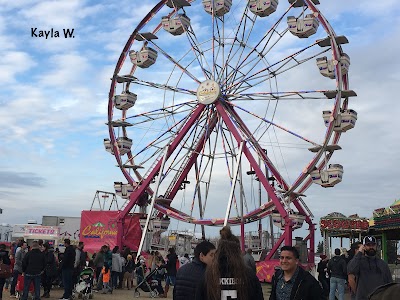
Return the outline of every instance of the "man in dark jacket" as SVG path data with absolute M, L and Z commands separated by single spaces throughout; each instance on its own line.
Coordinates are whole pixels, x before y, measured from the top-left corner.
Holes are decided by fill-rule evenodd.
M 345 286 L 346 281 L 347 277 L 347 267 L 345 259 L 340 254 L 340 250 L 341 249 L 337 248 L 334 250 L 335 256 L 329 260 L 327 267 L 328 267 L 328 271 L 331 275 L 330 280 L 330 287 L 329 300 L 335 300 L 335 293 L 337 288 L 338 294 L 338 300 L 344 300 Z
M 375 236 L 365 236 L 363 243 L 359 248 L 359 251 L 349 263 L 347 267 L 348 274 L 352 274 L 357 278 L 356 295 L 356 300 L 367 300 L 369 294 L 375 290 L 378 286 L 390 283 L 392 282 L 391 273 L 387 263 L 381 259 L 376 257 L 377 249 Z
M 64 293 L 61 299 L 62 300 L 67 300 L 71 297 L 72 293 L 73 285 L 73 275 L 74 269 L 75 255 L 75 251 L 73 247 L 70 243 L 70 239 L 65 239 L 64 242 L 65 249 L 62 264 L 62 278 L 64 289 Z
M 173 292 L 173 300 L 180 300 L 195 299 L 196 291 L 196 287 L 203 277 L 207 265 L 211 264 L 214 254 L 216 250 L 214 245 L 210 242 L 204 241 L 199 243 L 194 250 L 194 258 L 192 262 L 186 264 L 179 269 L 176 276 L 176 281 Z
M 269 300 L 319 300 L 326 299 L 323 295 L 322 289 L 318 281 L 309 273 L 305 271 L 300 267 L 298 266 L 299 260 L 299 252 L 295 247 L 289 246 L 284 246 L 281 248 L 280 261 L 281 270 L 277 270 L 272 279 L 272 288 Z
M 24 275 L 24 285 L 23 294 L 21 300 L 27 300 L 29 291 L 29 287 L 32 281 L 34 284 L 35 300 L 40 300 L 40 296 L 41 276 L 45 268 L 45 255 L 40 251 L 38 242 L 34 241 L 32 244 L 31 249 L 25 256 L 22 263 L 22 268 Z

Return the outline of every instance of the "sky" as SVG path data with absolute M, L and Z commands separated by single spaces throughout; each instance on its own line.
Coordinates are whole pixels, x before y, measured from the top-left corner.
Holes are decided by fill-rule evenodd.
M 0 206 L 3 210 L 0 223 L 20 224 L 33 219 L 40 222 L 43 215 L 79 216 L 81 211 L 89 209 L 97 190 L 113 192 L 113 181 L 125 181 L 121 172 L 116 166 L 115 158 L 104 150 L 103 139 L 108 138 L 107 117 L 108 96 L 112 74 L 122 49 L 135 27 L 158 1 L 151 0 L 133 1 L 71 1 L 0 0 L 0 137 Z M 370 1 L 366 3 L 353 0 L 321 1 L 319 8 L 338 35 L 345 35 L 351 42 L 342 47 L 351 59 L 349 74 L 351 89 L 357 92 L 358 97 L 350 99 L 350 107 L 358 112 L 356 127 L 344 134 L 339 144 L 343 149 L 335 153 L 334 161 L 343 165 L 345 170 L 343 181 L 333 188 L 325 189 L 313 184 L 307 191 L 305 201 L 313 213 L 315 222 L 321 217 L 336 210 L 346 215 L 355 214 L 371 218 L 373 209 L 388 206 L 399 198 L 398 181 L 400 174 L 398 151 L 400 144 L 398 119 L 400 108 L 397 92 L 400 76 L 398 54 L 400 50 L 400 10 L 396 0 Z M 283 106 L 276 119 L 289 128 L 304 128 L 304 132 L 313 136 L 317 127 L 321 137 L 325 133 L 320 112 L 327 106 L 318 102 L 316 111 L 313 102 L 311 106 L 294 103 L 291 107 Z M 323 78 L 312 68 L 302 75 L 294 70 L 279 87 L 283 89 L 307 90 L 310 82 L 322 82 Z M 202 1 L 195 1 L 187 11 L 200 37 L 207 33 L 206 14 L 198 9 Z M 296 148 L 284 153 L 288 171 L 296 175 L 302 170 L 299 166 L 304 163 L 304 149 Z M 50 31 L 74 29 L 74 38 L 48 38 L 31 36 L 34 29 Z M 161 63 L 144 75 L 144 79 L 153 80 L 171 72 L 171 68 Z M 178 57 L 183 51 L 161 32 L 159 45 Z M 299 46 L 293 44 L 294 39 L 289 39 L 278 45 L 275 54 L 292 52 Z M 143 97 L 147 107 L 162 108 L 156 98 L 143 87 Z M 282 0 L 276 15 L 282 14 L 287 1 Z M 185 87 L 186 77 L 179 84 Z M 318 35 L 324 36 L 319 27 Z M 219 206 L 222 218 L 224 211 Z M 259 32 L 260 26 L 254 32 Z

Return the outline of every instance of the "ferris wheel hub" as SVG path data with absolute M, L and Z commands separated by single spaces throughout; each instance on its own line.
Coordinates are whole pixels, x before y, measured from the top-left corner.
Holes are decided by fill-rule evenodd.
M 200 84 L 197 90 L 197 98 L 200 103 L 206 105 L 214 103 L 220 96 L 221 94 L 221 90 L 219 85 L 216 81 L 212 80 L 206 80 Z

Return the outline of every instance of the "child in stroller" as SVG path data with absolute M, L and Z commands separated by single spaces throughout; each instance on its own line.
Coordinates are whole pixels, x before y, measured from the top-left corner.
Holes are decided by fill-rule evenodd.
M 159 265 L 140 281 L 139 276 L 138 277 L 138 284 L 134 292 L 134 296 L 138 298 L 140 295 L 139 288 L 145 292 L 150 292 L 150 296 L 153 298 L 164 293 L 164 291 L 161 284 L 161 281 L 164 275 L 164 269 L 160 266 L 162 265 Z
M 84 300 L 92 299 L 93 297 L 93 287 L 94 273 L 94 269 L 93 269 L 89 267 L 84 267 L 84 269 L 80 272 L 78 280 L 78 282 L 75 287 L 75 291 L 78 295 L 78 298 L 82 298 Z

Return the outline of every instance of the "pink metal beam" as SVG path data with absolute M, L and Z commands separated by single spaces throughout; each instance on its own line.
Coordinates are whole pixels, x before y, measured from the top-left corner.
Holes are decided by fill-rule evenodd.
M 131 193 L 130 197 L 130 201 L 124 209 L 119 215 L 118 223 L 118 228 L 117 245 L 122 245 L 123 227 L 123 220 L 131 210 L 137 202 L 140 197 L 148 187 L 152 180 L 156 175 L 159 172 L 162 162 L 160 158 L 153 170 L 152 170 L 148 176 L 136 190 Z M 168 159 L 177 147 L 189 130 L 197 120 L 202 112 L 205 108 L 204 104 L 200 104 L 193 110 L 192 114 L 173 141 L 171 142 L 167 152 L 166 159 Z
M 281 236 L 275 244 L 271 250 L 267 255 L 265 259 L 267 262 L 267 260 L 271 260 L 273 255 L 274 255 L 282 243 L 284 241 L 285 237 L 286 236 L 282 235 Z
M 191 156 L 185 167 L 183 172 L 179 175 L 179 177 L 175 183 L 170 193 L 165 195 L 165 198 L 173 200 L 181 185 L 183 181 L 186 177 L 204 146 L 205 141 L 209 138 L 211 133 L 215 127 L 217 120 L 218 119 L 216 114 L 215 113 L 209 123 L 208 129 L 204 131 L 195 148 L 191 154 Z
M 257 176 L 275 205 L 281 216 L 285 217 L 288 215 L 282 204 L 276 195 L 273 187 L 269 183 L 265 175 L 261 169 L 248 148 L 246 143 L 243 148 L 243 153 L 244 153 L 252 168 L 256 173 Z M 238 131 L 236 127 L 228 115 L 222 102 L 218 101 L 216 104 L 216 107 L 223 120 L 236 140 L 239 145 L 243 138 Z
M 240 126 L 241 128 L 249 139 L 253 147 L 255 147 L 258 153 L 262 158 L 263 162 L 267 164 L 268 168 L 271 172 L 275 178 L 282 186 L 286 191 L 288 189 L 288 185 L 275 167 L 270 160 L 263 150 L 259 145 L 254 139 L 252 134 L 243 121 L 234 109 L 230 104 L 231 103 L 225 103 L 229 112 L 234 118 Z

